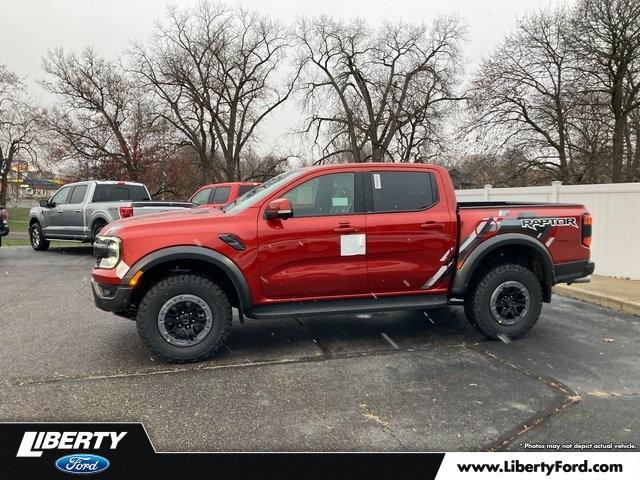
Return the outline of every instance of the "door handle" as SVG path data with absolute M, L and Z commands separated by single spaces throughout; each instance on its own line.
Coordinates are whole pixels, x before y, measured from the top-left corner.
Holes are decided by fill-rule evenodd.
M 354 227 L 349 224 L 339 224 L 341 225 L 333 229 L 334 232 L 339 233 L 351 233 L 358 232 L 358 228 Z
M 444 223 L 432 221 L 428 221 L 420 225 L 420 228 L 426 230 L 434 230 L 443 231 L 444 229 Z
M 82 210 L 80 209 L 76 209 L 75 212 L 78 213 L 82 213 Z
M 63 209 L 59 209 L 58 208 L 57 213 L 63 213 Z

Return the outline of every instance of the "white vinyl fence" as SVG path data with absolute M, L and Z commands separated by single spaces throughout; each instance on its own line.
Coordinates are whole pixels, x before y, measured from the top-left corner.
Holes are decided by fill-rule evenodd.
M 483 189 L 457 190 L 456 194 L 459 201 L 517 201 L 575 203 L 585 205 L 593 217 L 593 235 L 591 249 L 591 257 L 596 263 L 595 274 L 640 280 L 640 183 L 573 185 L 563 185 L 559 182 L 552 182 L 550 186 L 521 187 L 513 188 L 493 188 L 487 184 Z

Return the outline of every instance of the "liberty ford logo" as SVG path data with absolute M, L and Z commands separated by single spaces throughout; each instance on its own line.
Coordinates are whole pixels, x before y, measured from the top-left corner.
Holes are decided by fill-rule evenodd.
M 56 468 L 62 472 L 76 474 L 91 474 L 105 471 L 109 467 L 110 462 L 102 456 L 90 454 L 71 454 L 59 458 L 55 463 Z

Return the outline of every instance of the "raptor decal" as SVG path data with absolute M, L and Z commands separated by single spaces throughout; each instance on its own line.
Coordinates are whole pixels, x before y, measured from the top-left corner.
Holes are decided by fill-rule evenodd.
M 522 227 L 525 228 L 536 230 L 536 231 L 545 229 L 547 227 L 569 227 L 580 228 L 575 217 L 543 217 L 541 218 L 528 218 L 520 220 Z

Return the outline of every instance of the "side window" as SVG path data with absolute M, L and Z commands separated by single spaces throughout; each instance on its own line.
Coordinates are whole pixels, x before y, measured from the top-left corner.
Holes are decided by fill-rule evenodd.
M 87 185 L 77 185 L 79 186 L 75 186 L 71 195 L 68 203 L 73 204 L 79 204 L 83 202 L 87 189 Z
M 406 172 L 374 172 L 371 176 L 373 199 L 373 212 L 417 211 L 433 206 L 438 200 L 436 183 L 434 175 L 430 173 Z
M 195 194 L 191 200 L 191 202 L 197 205 L 200 205 L 208 203 L 209 194 L 211 193 L 212 189 L 207 188 L 202 190 Z
M 239 188 L 238 192 L 238 196 L 240 196 L 252 190 L 257 186 L 253 185 L 241 185 Z
M 226 202 L 229 196 L 231 187 L 227 186 L 225 187 L 217 187 L 215 190 L 211 203 L 217 204 Z
M 319 176 L 307 181 L 287 192 L 283 197 L 291 201 L 295 217 L 301 217 L 335 215 L 354 213 L 354 203 L 355 177 L 353 173 L 338 173 Z
M 72 187 L 64 187 L 56 193 L 52 198 L 50 202 L 50 203 L 60 205 L 68 203 L 67 201 L 69 194 L 71 191 Z

